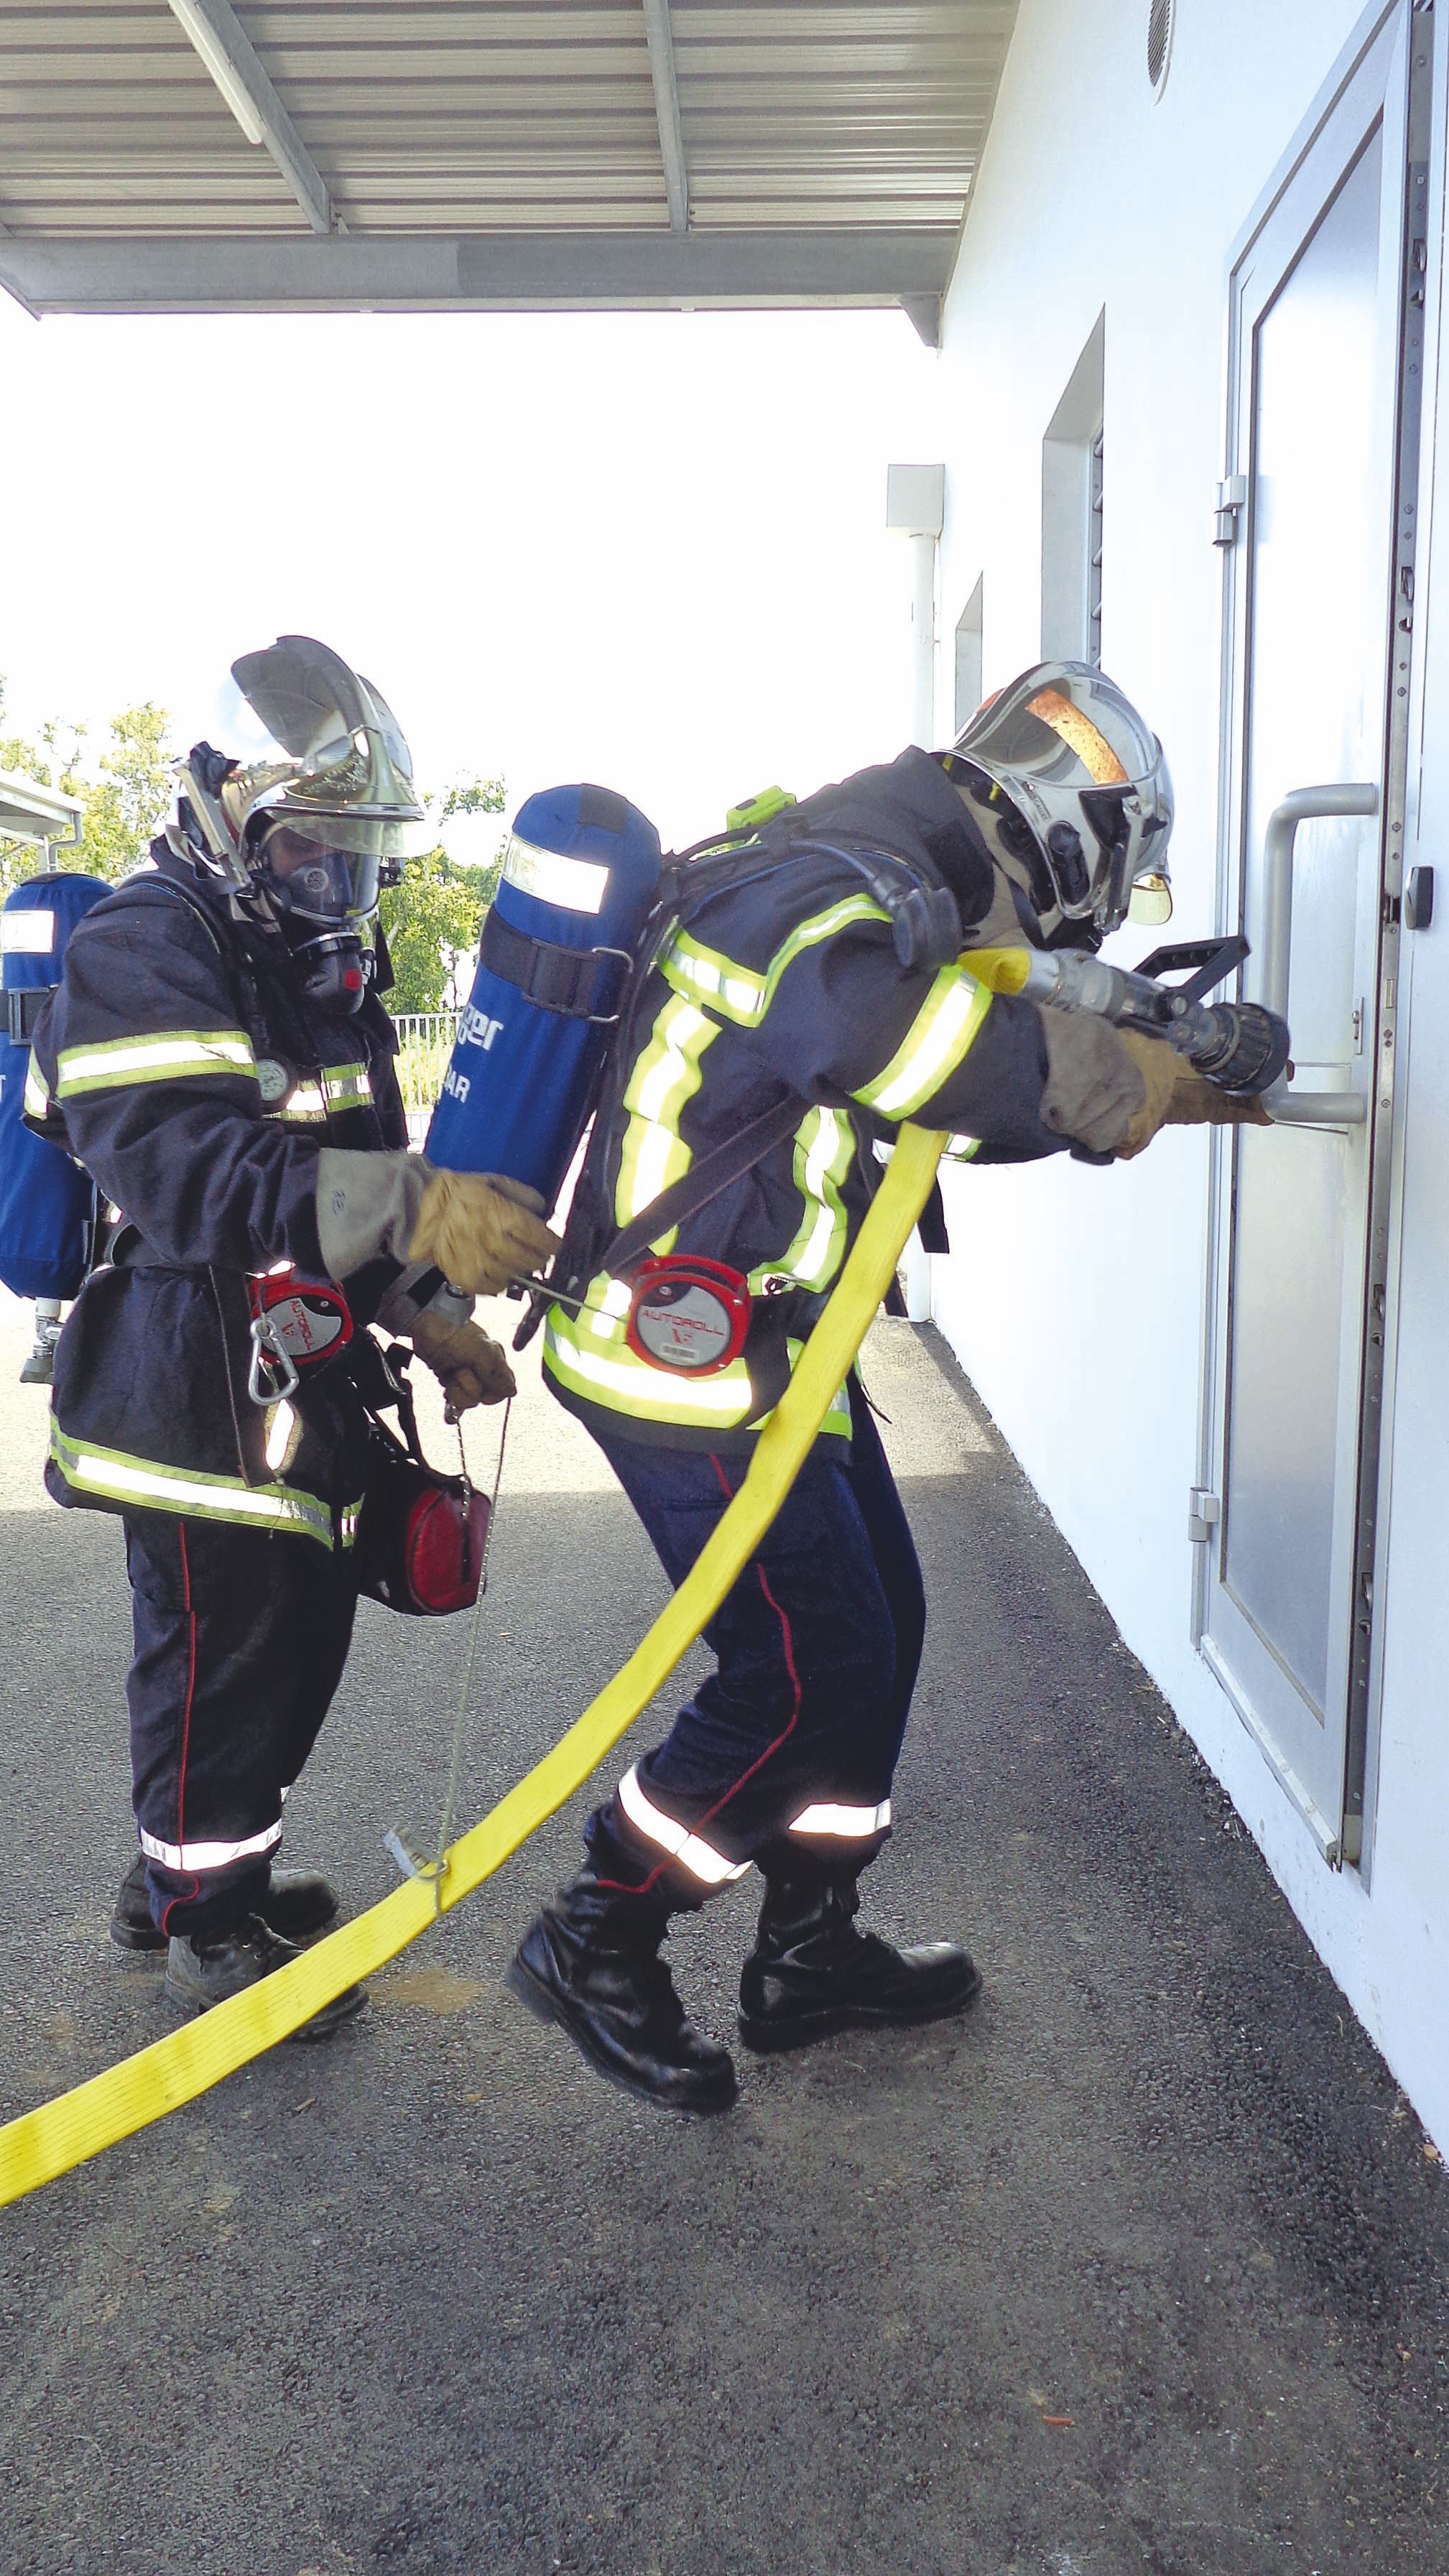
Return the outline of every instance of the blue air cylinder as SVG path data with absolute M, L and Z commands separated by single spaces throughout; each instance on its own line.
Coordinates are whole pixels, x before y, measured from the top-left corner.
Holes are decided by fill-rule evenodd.
M 70 1299 L 77 1294 L 84 1275 L 94 1197 L 92 1180 L 62 1149 L 32 1134 L 20 1121 L 30 1059 L 29 1034 L 50 990 L 59 982 L 65 944 L 79 920 L 113 889 L 102 880 L 58 871 L 41 875 L 13 889 L 0 910 L 0 1279 L 17 1297 Z
M 632 954 L 656 893 L 661 865 L 660 837 L 644 815 L 621 796 L 590 784 L 546 790 L 526 800 L 515 819 L 496 896 L 485 920 L 477 974 L 426 1141 L 426 1156 L 441 1168 L 503 1174 L 535 1188 L 551 1211 L 567 1173 L 587 1115 L 592 1084 L 611 1037 Z

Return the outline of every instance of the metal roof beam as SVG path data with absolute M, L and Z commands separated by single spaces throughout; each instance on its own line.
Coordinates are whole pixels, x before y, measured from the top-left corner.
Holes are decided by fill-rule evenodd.
M 689 230 L 689 184 L 680 113 L 676 63 L 669 0 L 642 0 L 671 231 L 681 235 Z
M 393 310 L 624 309 L 710 304 L 734 307 L 903 304 L 926 337 L 957 247 L 954 228 L 840 228 L 832 229 L 542 233 L 290 236 L 74 238 L 64 242 L 15 235 L 0 247 L 0 280 L 33 311 L 83 313 L 364 309 Z
M 250 144 L 264 145 L 318 235 L 334 231 L 335 216 L 327 186 L 296 130 L 290 116 L 228 0 L 169 0 L 169 5 Z

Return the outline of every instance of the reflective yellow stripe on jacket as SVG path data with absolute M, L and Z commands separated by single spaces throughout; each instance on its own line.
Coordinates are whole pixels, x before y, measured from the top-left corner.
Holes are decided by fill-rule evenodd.
M 359 1063 L 321 1069 L 317 1078 L 298 1082 L 280 1101 L 267 1107 L 263 1114 L 272 1119 L 285 1122 L 324 1123 L 331 1114 L 370 1103 L 373 1096 L 368 1066 Z
M 690 1001 L 675 995 L 664 1005 L 630 1075 L 623 1102 L 627 1115 L 615 1195 L 616 1223 L 626 1225 L 688 1170 L 692 1156 L 679 1131 L 683 1110 L 700 1088 L 702 1054 L 720 1033 L 718 1026 Z M 670 1249 L 676 1237 L 673 1229 L 652 1246 L 658 1253 Z
M 852 1095 L 864 1105 L 895 1121 L 907 1119 L 940 1087 L 966 1055 L 991 1005 L 992 994 L 955 965 L 942 968 L 904 1040 L 882 1072 Z
M 890 916 L 866 893 L 843 897 L 793 928 L 774 955 L 764 974 L 740 965 L 680 930 L 660 960 L 661 972 L 676 989 L 696 995 L 711 1008 L 741 1026 L 756 1027 L 763 1021 L 786 969 L 801 952 L 832 937 L 855 920 L 886 921 Z
M 263 1530 L 306 1535 L 330 1549 L 335 1544 L 331 1509 L 319 1497 L 278 1483 L 252 1489 L 239 1478 L 176 1468 L 68 1437 L 52 1420 L 51 1456 L 72 1491 L 120 1505 L 171 1511 L 182 1517 L 218 1520 Z M 360 1505 L 353 1504 L 339 1514 L 341 1546 L 351 1546 L 355 1537 Z
M 185 1030 L 116 1039 L 63 1049 L 58 1057 L 56 1099 L 61 1102 L 81 1095 L 146 1082 L 193 1079 L 227 1071 L 256 1079 L 256 1065 L 251 1041 L 239 1028 L 207 1031 Z
M 624 1340 L 624 1315 L 595 1306 L 573 1315 L 556 1306 L 550 1310 L 544 1332 L 544 1365 L 560 1384 L 575 1396 L 625 1418 L 657 1423 L 676 1423 L 715 1433 L 743 1428 L 752 1422 L 755 1400 L 746 1364 L 742 1358 L 712 1376 L 696 1377 L 659 1367 L 637 1357 Z M 849 1436 L 849 1401 L 843 1385 L 832 1401 L 822 1429 Z M 792 1373 L 804 1344 L 792 1336 L 785 1346 Z M 628 1290 L 610 1282 L 609 1295 L 618 1294 L 627 1309 Z
M 751 1290 L 758 1293 L 769 1280 L 785 1277 L 814 1292 L 832 1283 L 844 1259 L 848 1221 L 841 1194 L 856 1152 L 856 1138 L 848 1117 L 833 1108 L 819 1106 L 807 1112 L 796 1132 L 794 1147 L 794 1178 L 804 1209 L 796 1234 L 780 1259 L 759 1265 L 750 1274 Z

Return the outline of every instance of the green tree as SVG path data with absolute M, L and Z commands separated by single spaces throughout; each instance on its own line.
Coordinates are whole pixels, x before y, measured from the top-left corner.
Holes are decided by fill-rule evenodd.
M 379 912 L 396 982 L 385 999 L 392 1014 L 429 1013 L 457 1005 L 466 984 L 466 964 L 476 946 L 485 912 L 495 892 L 502 863 L 502 847 L 487 865 L 466 865 L 449 858 L 441 843 L 408 864 L 401 884 L 384 894 Z M 477 779 L 448 788 L 436 806 L 439 824 L 461 815 L 499 813 L 505 804 L 502 780 Z
M 85 728 L 51 718 L 39 727 L 37 740 L 0 730 L 0 768 L 82 799 L 81 846 L 65 854 L 64 865 L 116 881 L 138 862 L 168 812 L 174 789 L 166 743 L 167 713 L 149 701 L 115 715 L 108 728 L 110 748 L 100 757 L 98 776 L 87 777 L 80 764 Z M 0 895 L 33 872 L 36 852 L 23 842 L 0 851 Z M 0 728 L 4 718 L 4 687 L 0 681 Z
M 84 728 L 49 720 L 40 727 L 38 742 L 5 729 L 5 680 L 0 675 L 0 771 L 34 780 L 37 784 L 55 787 L 68 794 L 83 793 L 77 766 Z M 23 842 L 0 843 L 0 899 L 34 872 L 37 856 L 34 844 Z
M 146 853 L 150 841 L 167 818 L 176 790 L 166 738 L 169 719 L 166 711 L 148 700 L 111 718 L 109 750 L 101 756 L 99 779 L 79 782 L 84 803 L 82 856 L 88 871 L 115 880 L 126 874 Z

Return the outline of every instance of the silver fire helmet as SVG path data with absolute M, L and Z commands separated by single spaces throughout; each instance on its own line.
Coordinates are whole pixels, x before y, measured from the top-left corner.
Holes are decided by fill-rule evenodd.
M 1049 882 L 1056 906 L 1067 921 L 1091 922 L 1099 936 L 1118 928 L 1133 907 L 1134 917 L 1167 919 L 1171 908 L 1167 850 L 1174 814 L 1171 780 L 1161 744 L 1120 689 L 1099 670 L 1081 662 L 1059 661 L 1034 666 L 984 704 L 957 737 L 953 756 L 983 774 L 1026 825 Z M 1150 901 L 1133 904 L 1134 887 Z
M 405 737 L 380 692 L 325 644 L 294 634 L 231 665 L 236 684 L 278 746 L 278 757 L 233 768 L 220 780 L 196 754 L 183 767 L 183 787 L 210 848 L 239 889 L 245 889 L 280 827 L 346 862 L 349 913 L 365 919 L 375 909 L 378 885 L 397 881 L 405 859 L 427 843 L 428 831 Z

